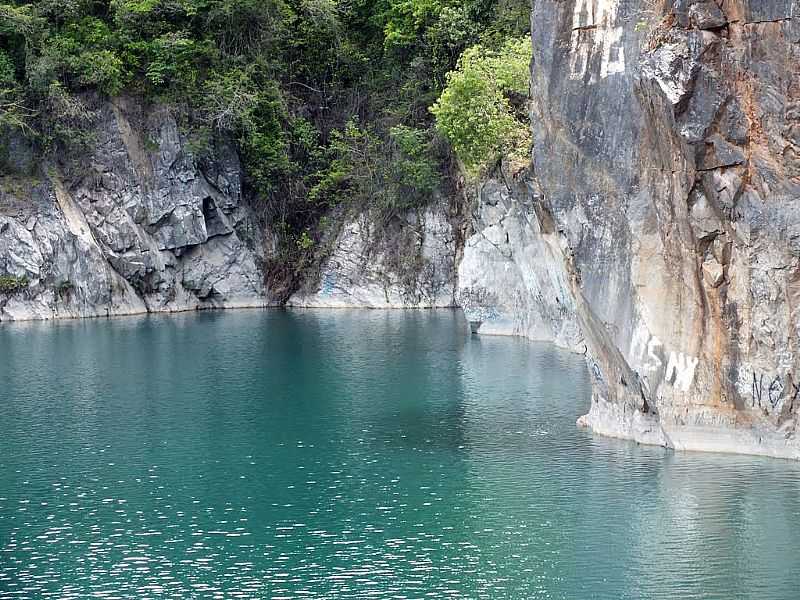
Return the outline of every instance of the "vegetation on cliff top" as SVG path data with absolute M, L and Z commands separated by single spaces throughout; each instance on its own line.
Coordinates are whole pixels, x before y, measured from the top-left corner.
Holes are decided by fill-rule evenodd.
M 476 45 L 466 50 L 459 60 L 457 69 L 447 74 L 447 87 L 431 109 L 437 120 L 437 129 L 443 133 L 469 172 L 476 173 L 488 162 L 500 155 L 507 154 L 512 158 L 525 160 L 532 141 L 526 113 L 531 53 L 530 40 L 526 37 L 508 39 L 500 49 L 494 49 Z
M 529 53 L 521 39 L 529 27 L 529 0 L 21 0 L 0 2 L 0 127 L 25 134 L 42 154 L 59 155 L 65 145 L 89 144 L 92 97 L 126 94 L 174 106 L 199 154 L 217 134 L 236 139 L 253 194 L 263 197 L 272 219 L 284 234 L 286 252 L 308 252 L 320 235 L 319 219 L 334 207 L 376 208 L 383 218 L 424 202 L 451 172 L 451 147 L 471 171 L 493 158 L 505 139 L 520 140 L 518 95 L 525 93 Z

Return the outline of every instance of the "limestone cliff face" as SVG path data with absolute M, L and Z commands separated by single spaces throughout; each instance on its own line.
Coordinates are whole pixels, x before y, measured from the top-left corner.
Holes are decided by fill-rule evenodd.
M 372 308 L 439 308 L 456 306 L 456 270 L 461 250 L 461 230 L 465 222 L 457 207 L 438 196 L 426 210 L 406 212 L 403 219 L 393 219 L 390 224 L 378 224 L 372 215 L 365 213 L 346 219 L 331 243 L 327 257 L 323 260 L 318 277 L 312 278 L 286 302 L 288 306 L 334 308 L 349 307 Z
M 549 214 L 544 212 L 545 204 L 537 183 L 529 171 L 509 174 L 502 165 L 492 177 L 481 183 L 477 192 L 471 220 L 471 234 L 467 239 L 459 267 L 457 299 L 474 331 L 483 335 L 517 335 L 540 341 L 549 341 L 573 350 L 582 349 L 582 336 L 578 324 L 569 275 L 565 270 L 562 257 L 566 247 Z
M 91 156 L 82 157 L 70 174 L 51 168 L 46 178 L 39 180 L 8 179 L 0 193 L 0 274 L 26 283 L 24 289 L 0 292 L 0 320 L 37 319 L 110 315 L 216 307 L 263 306 L 270 302 L 260 265 L 270 248 L 269 237 L 242 198 L 242 174 L 236 152 L 222 144 L 212 151 L 213 160 L 196 161 L 170 112 L 163 108 L 145 108 L 133 102 L 120 100 L 98 107 L 97 120 L 91 132 L 95 139 Z
M 265 278 L 265 265 L 276 245 L 268 224 L 256 216 L 241 188 L 244 176 L 235 148 L 218 140 L 203 159 L 197 158 L 167 107 L 146 106 L 125 98 L 98 105 L 96 120 L 91 128 L 92 152 L 78 158 L 67 172 L 53 167 L 36 179 L 13 177 L 0 179 L 0 277 L 25 284 L 8 290 L 0 278 L 0 321 L 85 317 L 213 308 L 270 306 L 280 304 Z M 318 277 L 309 277 L 289 300 L 289 306 L 316 307 L 418 308 L 455 306 L 456 268 L 462 245 L 461 203 L 447 197 L 435 197 L 426 210 L 412 211 L 379 227 L 373 215 L 337 216 L 331 220 L 339 223 Z M 35 160 L 19 143 L 9 153 L 19 163 Z
M 534 60 L 532 69 L 534 156 L 531 234 L 546 251 L 538 255 L 550 274 L 543 281 L 567 281 L 572 301 L 565 303 L 562 295 L 531 296 L 516 304 L 531 312 L 527 320 L 555 321 L 547 315 L 557 310 L 573 311 L 595 384 L 592 405 L 582 423 L 601 433 L 679 448 L 732 451 L 800 458 L 797 424 L 800 407 L 800 356 L 798 352 L 800 284 L 800 4 L 792 0 L 674 0 L 661 6 L 625 0 L 535 0 L 533 11 Z

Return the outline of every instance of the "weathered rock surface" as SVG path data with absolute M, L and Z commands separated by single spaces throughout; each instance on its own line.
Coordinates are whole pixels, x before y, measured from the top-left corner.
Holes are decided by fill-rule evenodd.
M 513 176 L 500 170 L 495 177 L 490 178 L 480 186 L 473 218 L 473 234 L 467 239 L 458 272 L 458 301 L 475 333 L 524 336 L 535 340 L 550 341 L 571 349 L 577 349 L 582 339 L 577 323 L 569 280 L 561 262 L 563 240 L 547 214 L 541 212 L 543 204 L 535 184 L 524 172 Z
M 121 101 L 98 108 L 94 149 L 75 173 L 63 174 L 52 168 L 46 181 L 6 179 L 0 196 L 0 274 L 27 282 L 25 289 L 0 293 L 0 320 L 39 319 L 109 315 L 219 307 L 262 306 L 270 303 L 262 272 L 267 236 L 242 198 L 241 169 L 235 151 L 221 144 L 213 150 L 213 161 L 195 160 L 170 113 L 162 107 L 146 111 L 136 103 Z
M 378 308 L 437 308 L 455 306 L 456 266 L 460 251 L 458 218 L 449 214 L 440 200 L 424 211 L 409 211 L 403 220 L 396 220 L 388 226 L 378 225 L 369 213 L 363 213 L 345 223 L 333 241 L 332 251 L 323 262 L 318 280 L 292 296 L 288 301 L 287 306 L 336 308 L 349 307 Z
M 793 0 L 669 1 L 661 12 L 647 13 L 645 3 L 616 0 L 535 0 L 533 18 L 534 62 L 532 71 L 535 193 L 528 193 L 537 220 L 523 237 L 547 240 L 547 252 L 540 252 L 538 270 L 556 273 L 555 282 L 565 278 L 571 303 L 558 294 L 558 304 L 532 286 L 527 298 L 514 302 L 531 316 L 516 315 L 515 323 L 553 321 L 548 315 L 567 304 L 574 313 L 594 379 L 593 403 L 581 423 L 603 434 L 684 449 L 727 451 L 799 458 L 798 417 L 800 410 L 800 309 L 800 3 Z M 540 337 L 521 325 L 513 331 Z M 564 238 L 552 243 L 551 230 Z

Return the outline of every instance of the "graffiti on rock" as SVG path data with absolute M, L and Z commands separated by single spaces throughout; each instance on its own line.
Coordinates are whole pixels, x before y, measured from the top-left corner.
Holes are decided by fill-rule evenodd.
M 688 356 L 683 353 L 673 351 L 670 354 L 665 373 L 665 380 L 672 383 L 673 386 L 685 392 L 688 391 L 694 379 L 695 370 L 699 360 L 697 357 Z
M 788 412 L 791 413 L 798 404 L 800 396 L 800 383 L 795 383 L 796 378 L 791 375 L 771 374 L 767 375 L 753 371 L 751 383 L 751 408 L 760 408 L 774 411 L 783 400 L 788 402 Z
M 650 335 L 644 328 L 638 328 L 632 341 L 631 348 L 631 353 L 632 364 L 638 364 L 643 371 L 648 372 L 658 371 L 664 364 L 662 356 L 666 355 L 662 342 L 656 337 Z M 670 351 L 662 379 L 684 393 L 688 391 L 694 380 L 696 368 L 699 362 L 699 358 L 687 355 L 681 352 Z
M 600 56 L 600 78 L 604 79 L 610 75 L 625 72 L 625 62 L 622 25 L 618 23 L 619 0 L 580 0 L 574 5 L 571 40 L 572 52 L 571 79 L 583 80 L 596 54 Z M 595 74 L 590 77 L 595 80 Z

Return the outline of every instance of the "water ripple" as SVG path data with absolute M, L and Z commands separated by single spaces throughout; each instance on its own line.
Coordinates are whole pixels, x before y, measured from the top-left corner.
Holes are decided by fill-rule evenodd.
M 800 468 L 794 463 L 743 457 L 678 454 L 595 437 L 576 429 L 573 422 L 588 404 L 588 379 L 579 357 L 520 340 L 470 337 L 456 313 L 311 312 L 251 312 L 0 327 L 0 424 L 0 598 L 319 598 L 454 598 L 639 599 L 708 598 L 797 599 L 800 547 Z

